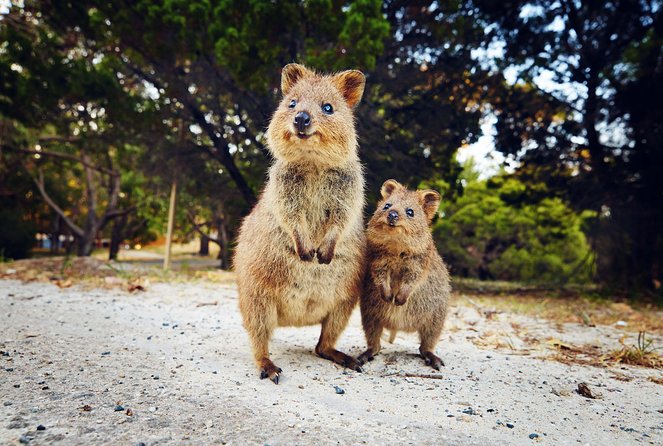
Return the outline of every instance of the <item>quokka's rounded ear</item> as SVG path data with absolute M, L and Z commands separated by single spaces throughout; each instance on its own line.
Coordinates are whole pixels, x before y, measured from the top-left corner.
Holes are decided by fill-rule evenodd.
M 381 194 L 383 199 L 384 199 L 391 195 L 395 190 L 403 188 L 403 186 L 395 180 L 391 179 L 389 179 L 384 182 L 381 188 Z
M 332 79 L 334 83 L 345 99 L 348 105 L 353 109 L 359 102 L 363 94 L 365 85 L 365 77 L 363 73 L 357 70 L 347 70 L 334 75 Z
M 312 71 L 302 65 L 294 63 L 290 63 L 282 68 L 281 88 L 283 95 L 287 95 L 294 85 L 300 80 L 305 77 L 315 75 Z
M 437 191 L 431 190 L 422 190 L 417 192 L 421 204 L 428 220 L 431 221 L 437 212 L 439 208 L 441 200 L 441 196 Z

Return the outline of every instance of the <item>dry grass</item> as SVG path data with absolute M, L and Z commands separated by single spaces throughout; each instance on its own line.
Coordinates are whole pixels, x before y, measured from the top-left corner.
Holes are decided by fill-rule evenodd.
M 659 369 L 663 368 L 663 357 L 657 353 L 653 345 L 653 339 L 646 339 L 646 333 L 643 331 L 638 334 L 637 345 L 627 345 L 624 340 L 624 336 L 620 339 L 621 349 L 615 350 L 608 354 L 607 359 L 613 362 Z
M 624 336 L 620 341 L 622 348 L 605 353 L 599 346 L 586 344 L 584 345 L 575 345 L 554 339 L 548 340 L 547 344 L 557 351 L 549 358 L 566 364 L 575 364 L 590 365 L 600 367 L 605 367 L 623 364 L 639 366 L 648 368 L 659 369 L 663 369 L 663 357 L 656 352 L 656 348 L 653 347 L 653 340 L 647 339 L 645 332 L 639 332 L 638 339 L 636 345 L 626 345 Z M 622 376 L 616 372 L 613 372 L 617 380 L 627 380 L 625 376 Z
M 43 257 L 45 258 L 28 259 L 0 264 L 0 278 L 19 280 L 29 282 L 35 281 L 52 283 L 62 288 L 67 288 L 77 284 L 86 288 L 123 289 L 130 292 L 143 291 L 152 283 L 157 282 L 179 283 L 200 280 L 222 284 L 232 284 L 235 280 L 235 273 L 218 270 L 207 270 L 203 271 L 181 267 L 177 270 L 164 271 L 160 266 L 142 267 L 135 268 L 128 264 L 110 262 L 92 257 Z
M 481 308 L 490 313 L 505 312 L 520 314 L 542 318 L 561 323 L 578 323 L 586 326 L 605 325 L 614 325 L 621 320 L 627 324 L 621 328 L 627 331 L 633 332 L 646 331 L 652 333 L 663 334 L 663 311 L 651 304 L 644 304 L 620 302 L 614 302 L 607 299 L 591 298 L 580 296 L 567 297 L 523 294 L 515 295 L 511 294 L 499 295 L 474 295 L 460 294 L 457 298 L 463 304 Z

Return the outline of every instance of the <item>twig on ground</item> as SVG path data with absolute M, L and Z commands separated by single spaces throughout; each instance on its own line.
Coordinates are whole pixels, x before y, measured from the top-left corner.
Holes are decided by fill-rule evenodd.
M 444 375 L 431 374 L 427 374 L 409 373 L 393 372 L 395 373 L 389 373 L 381 375 L 381 377 L 394 377 L 392 376 L 407 378 L 414 378 L 437 379 L 445 379 Z

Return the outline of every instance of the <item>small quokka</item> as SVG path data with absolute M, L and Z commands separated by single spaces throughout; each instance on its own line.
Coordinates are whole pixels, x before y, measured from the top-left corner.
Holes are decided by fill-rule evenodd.
M 410 191 L 394 180 L 386 180 L 381 189 L 382 199 L 367 226 L 367 271 L 365 277 L 364 290 L 360 302 L 362 322 L 369 348 L 357 358 L 361 364 L 371 360 L 381 349 L 381 334 L 385 328 L 395 331 L 418 332 L 420 337 L 420 354 L 427 364 L 438 370 L 444 362 L 433 352 L 441 334 L 446 316 L 451 289 L 448 271 L 434 244 L 429 226 L 440 204 L 440 194 L 432 190 Z
M 277 385 L 282 370 L 271 361 L 268 348 L 270 338 L 276 326 L 300 326 L 322 324 L 321 334 L 315 350 L 318 355 L 354 370 L 362 371 L 357 360 L 335 349 L 336 342 L 345 327 L 361 293 L 365 250 L 365 237 L 363 225 L 364 187 L 363 171 L 358 158 L 358 146 L 354 123 L 353 109 L 363 96 L 365 76 L 359 71 L 351 70 L 332 75 L 319 75 L 299 64 L 289 64 L 283 68 L 281 84 L 283 99 L 274 114 L 267 131 L 268 147 L 275 160 L 269 171 L 269 178 L 257 204 L 242 224 L 235 253 L 234 266 L 237 274 L 240 310 L 252 344 L 254 356 L 262 378 L 268 377 Z

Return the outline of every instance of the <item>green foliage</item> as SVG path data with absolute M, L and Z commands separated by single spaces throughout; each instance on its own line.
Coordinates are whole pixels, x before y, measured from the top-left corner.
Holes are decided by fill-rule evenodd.
M 435 224 L 434 233 L 442 254 L 450 264 L 454 273 L 461 276 L 530 282 L 585 282 L 591 278 L 591 252 L 582 228 L 585 220 L 593 216 L 591 212 L 577 214 L 558 197 L 531 200 L 531 187 L 504 173 L 488 180 L 479 180 L 472 174 L 470 170 L 463 195 L 456 202 L 443 205 L 444 217 Z M 545 186 L 534 184 L 534 189 Z
M 560 192 L 577 209 L 592 209 L 606 215 L 590 229 L 597 255 L 597 279 L 605 284 L 633 290 L 661 291 L 663 276 L 663 205 L 663 176 L 659 173 L 663 160 L 663 80 L 663 4 L 659 1 L 571 1 L 517 0 L 504 3 L 485 0 L 472 0 L 474 18 L 486 25 L 488 39 L 503 49 L 492 61 L 498 69 L 516 72 L 516 84 L 489 100 L 497 111 L 496 149 L 520 159 L 529 175 L 533 173 Z
M 0 187 L 17 197 L 38 197 L 30 176 L 43 171 L 47 191 L 79 227 L 84 225 L 89 201 L 100 211 L 114 194 L 101 172 L 108 168 L 121 175 L 119 210 L 137 209 L 103 227 L 100 236 L 118 233 L 141 240 L 152 239 L 164 224 L 170 186 L 176 180 L 182 202 L 177 215 L 178 238 L 191 237 L 194 223 L 226 228 L 230 239 L 262 186 L 270 159 L 263 132 L 277 101 L 281 66 L 296 60 L 322 71 L 358 68 L 367 74 L 366 92 L 356 111 L 361 158 L 366 167 L 367 191 L 372 202 L 385 178 L 395 178 L 411 186 L 430 187 L 443 192 L 446 216 L 435 231 L 451 263 L 462 275 L 529 280 L 587 280 L 593 263 L 605 279 L 625 283 L 660 283 L 663 222 L 661 160 L 663 82 L 660 67 L 662 48 L 660 2 L 545 2 L 540 0 L 499 3 L 486 1 L 300 0 L 137 0 L 120 7 L 112 0 L 55 0 L 47 2 L 29 1 L 0 20 L 0 140 L 2 161 L 14 163 L 6 171 L 22 181 L 2 177 Z M 479 119 L 487 113 L 496 114 L 496 148 L 522 162 L 516 173 L 481 182 L 467 165 L 463 174 L 454 156 L 459 147 L 475 142 L 480 134 Z M 40 231 L 48 232 L 53 217 L 32 202 L 24 212 Z M 554 81 L 577 87 L 542 92 L 535 79 L 549 69 Z M 570 211 L 566 202 L 578 209 L 604 210 L 601 220 Z M 97 169 L 91 182 L 86 180 L 81 162 L 85 156 Z M 599 257 L 594 262 L 582 230 L 591 235 Z M 518 70 L 518 80 L 513 86 L 504 79 L 505 68 Z M 499 57 L 490 59 L 490 43 L 504 45 Z M 36 145 L 59 156 L 35 156 Z M 98 197 L 91 201 L 90 184 Z

